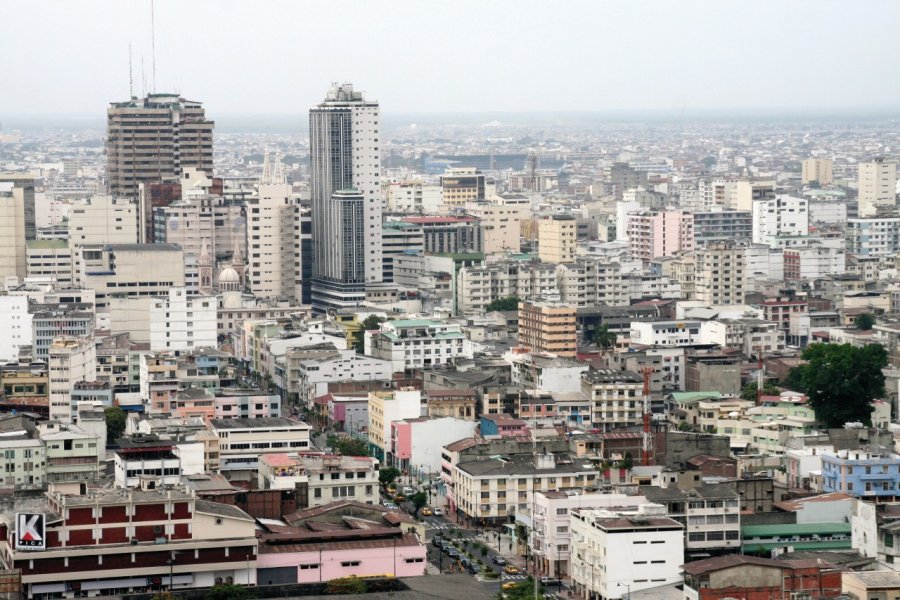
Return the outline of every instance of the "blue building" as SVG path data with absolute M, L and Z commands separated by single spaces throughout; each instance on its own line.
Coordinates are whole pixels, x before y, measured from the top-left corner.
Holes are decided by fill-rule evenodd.
M 836 453 L 822 454 L 822 479 L 824 492 L 842 492 L 858 498 L 869 499 L 900 497 L 900 456 L 887 452 L 882 454 L 858 450 L 842 450 Z

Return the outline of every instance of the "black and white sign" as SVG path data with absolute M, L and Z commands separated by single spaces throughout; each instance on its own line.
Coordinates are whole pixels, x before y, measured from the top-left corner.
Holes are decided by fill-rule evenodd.
M 46 549 L 45 526 L 45 515 L 41 513 L 16 513 L 16 522 L 15 545 L 17 550 L 30 551 L 40 551 Z

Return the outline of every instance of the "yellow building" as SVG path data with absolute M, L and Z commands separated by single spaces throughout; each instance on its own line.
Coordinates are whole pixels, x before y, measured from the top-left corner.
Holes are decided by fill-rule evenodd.
M 475 168 L 454 168 L 448 170 L 440 179 L 442 191 L 442 200 L 443 204 L 454 206 L 463 206 L 468 203 L 485 199 L 486 182 L 484 174 Z
M 575 218 L 570 215 L 552 215 L 541 219 L 538 226 L 539 259 L 544 262 L 560 263 L 573 262 L 575 258 L 577 228 Z
M 575 358 L 577 351 L 576 311 L 574 306 L 558 303 L 525 301 L 519 303 L 519 343 L 535 353 L 541 352 L 553 354 L 557 356 Z
M 802 184 L 806 185 L 814 180 L 823 186 L 832 184 L 833 180 L 833 162 L 831 159 L 819 158 L 807 158 L 802 163 Z

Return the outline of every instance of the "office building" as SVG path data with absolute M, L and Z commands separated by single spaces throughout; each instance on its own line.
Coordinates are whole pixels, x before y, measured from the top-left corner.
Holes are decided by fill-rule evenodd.
M 213 122 L 207 120 L 201 103 L 187 100 L 175 94 L 152 93 L 143 98 L 133 98 L 129 101 L 111 103 L 107 111 L 107 176 L 109 191 L 114 197 L 138 199 L 140 183 L 177 180 L 186 168 L 196 168 L 212 178 L 213 166 Z
M 381 243 L 382 203 L 380 190 L 379 105 L 366 99 L 348 83 L 332 86 L 324 101 L 310 110 L 310 163 L 312 208 L 313 270 L 312 300 L 314 308 L 319 311 L 331 306 L 357 302 L 364 297 L 365 284 L 382 282 L 382 247 Z M 336 194 L 353 189 L 357 194 Z M 361 257 L 358 244 L 361 239 Z
M 809 158 L 802 161 L 801 181 L 804 186 L 813 182 L 817 182 L 821 186 L 827 186 L 833 184 L 833 160 L 825 158 Z
M 72 392 L 76 383 L 83 381 L 96 381 L 96 351 L 94 342 L 92 338 L 74 338 L 62 337 L 56 339 L 50 347 L 48 355 L 48 367 L 50 375 L 49 391 L 50 403 L 49 415 L 51 419 L 70 423 L 76 412 L 76 407 L 72 401 Z
M 518 308 L 518 327 L 519 344 L 527 348 L 533 353 L 546 353 L 565 358 L 574 358 L 577 354 L 576 308 L 568 304 L 533 301 L 520 301 Z
M 254 481 L 258 476 L 259 458 L 266 453 L 302 452 L 308 450 L 310 445 L 310 426 L 305 423 L 281 417 L 247 418 L 213 419 L 208 422 L 208 430 L 219 440 L 220 458 L 220 472 L 232 481 Z
M 485 254 L 504 253 L 516 253 L 520 252 L 521 230 L 521 223 L 530 216 L 527 210 L 520 206 L 512 204 L 508 205 L 496 203 L 482 202 L 471 202 L 466 205 L 466 212 L 480 219 L 484 244 L 483 250 Z
M 552 215 L 541 219 L 538 224 L 538 253 L 541 261 L 552 263 L 564 263 L 574 261 L 577 235 L 577 228 L 576 219 L 571 215 Z
M 886 211 L 890 213 L 896 206 L 897 167 L 895 162 L 879 157 L 872 161 L 860 163 L 858 169 L 858 216 L 862 218 L 875 216 L 880 212 Z M 883 216 L 893 216 L 887 214 Z
M 484 249 L 483 231 L 479 219 L 473 216 L 414 216 L 403 218 L 404 222 L 418 226 L 422 231 L 424 252 L 432 254 L 452 254 L 481 253 Z
M 20 347 L 33 344 L 32 320 L 33 316 L 29 310 L 29 301 L 27 296 L 0 295 L 0 363 L 18 361 Z
M 69 247 L 104 244 L 138 244 L 138 206 L 133 200 L 105 195 L 92 196 L 84 205 L 74 205 L 69 212 Z
M 753 203 L 757 201 L 770 200 L 776 198 L 775 189 L 775 182 L 771 180 L 754 181 L 746 180 L 738 180 L 730 184 L 727 189 L 727 198 L 726 207 L 733 210 L 746 211 L 752 210 Z
M 29 280 L 34 281 L 47 282 L 59 288 L 71 288 L 74 284 L 74 276 L 72 256 L 72 252 L 66 240 L 45 240 L 27 240 L 26 245 L 26 275 Z
M 395 282 L 394 260 L 400 257 L 410 255 L 422 255 L 424 246 L 424 238 L 421 226 L 403 221 L 384 221 L 382 229 L 383 282 L 388 283 Z
M 185 287 L 184 259 L 181 247 L 173 244 L 124 244 L 81 247 L 79 251 L 77 276 L 83 287 L 94 290 L 97 312 L 107 311 L 111 298 L 149 298 L 167 294 L 171 287 Z
M 36 197 L 35 182 L 36 176 L 28 173 L 0 173 L 0 190 L 19 190 L 15 193 L 21 198 L 23 213 L 23 220 L 24 240 L 30 240 L 36 239 Z
M 449 168 L 446 173 L 439 178 L 442 191 L 442 202 L 447 205 L 454 206 L 463 206 L 470 202 L 484 201 L 486 194 L 486 184 L 485 175 L 478 169 L 473 167 Z

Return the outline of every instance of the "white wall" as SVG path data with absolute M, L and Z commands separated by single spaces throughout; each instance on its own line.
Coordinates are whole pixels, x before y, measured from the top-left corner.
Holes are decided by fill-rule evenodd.
M 422 467 L 431 472 L 436 473 L 440 472 L 441 464 L 441 451 L 442 447 L 454 442 L 474 435 L 477 425 L 475 421 L 460 419 L 452 417 L 445 417 L 412 424 L 411 455 L 410 464 Z
M 29 345 L 33 344 L 32 325 L 32 319 L 33 315 L 28 312 L 28 296 L 0 296 L 0 362 L 17 361 L 19 348 L 23 345 Z

